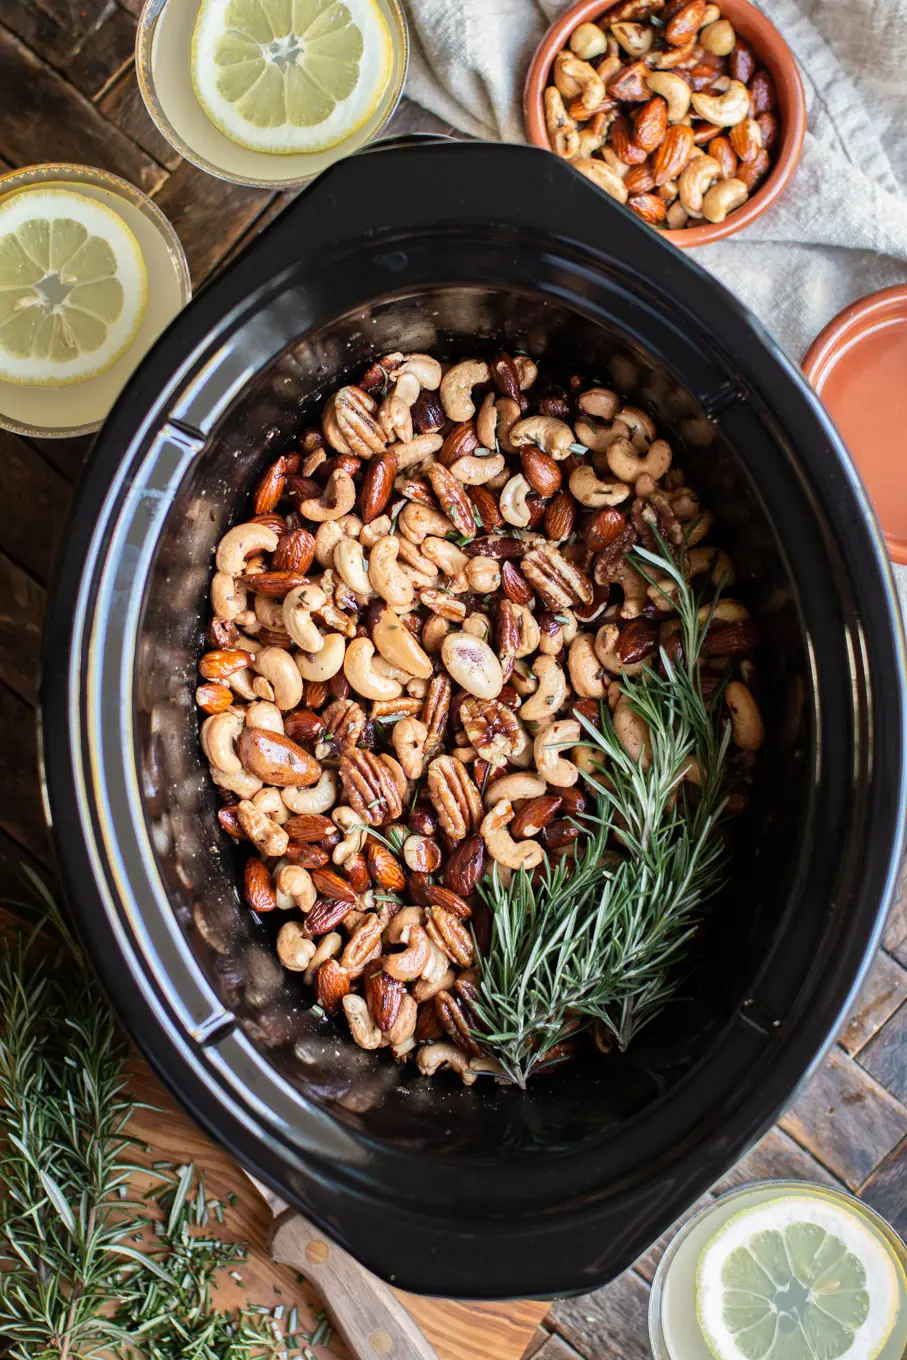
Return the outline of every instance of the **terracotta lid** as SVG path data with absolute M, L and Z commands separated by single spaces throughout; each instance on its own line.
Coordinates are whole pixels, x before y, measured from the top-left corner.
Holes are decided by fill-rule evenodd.
M 900 285 L 872 294 L 840 312 L 812 343 L 801 367 L 836 424 L 860 472 L 880 522 L 891 557 L 896 563 L 907 564 L 907 383 L 907 285 Z

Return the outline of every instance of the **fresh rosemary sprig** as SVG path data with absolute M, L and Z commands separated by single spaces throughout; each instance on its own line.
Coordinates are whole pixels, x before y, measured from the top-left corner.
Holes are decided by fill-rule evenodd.
M 176 1169 L 158 1163 L 152 1171 L 131 1161 L 130 1119 L 141 1106 L 127 1094 L 124 1049 L 110 1012 L 40 879 L 28 874 L 49 932 L 11 932 L 0 940 L 0 1353 L 14 1360 L 228 1360 L 314 1358 L 310 1346 L 327 1338 L 323 1319 L 312 1337 L 296 1326 L 295 1309 L 286 1320 L 281 1309 L 246 1309 L 234 1316 L 214 1308 L 209 1291 L 216 1271 L 235 1268 L 245 1260 L 246 1245 L 200 1233 L 212 1216 L 223 1221 L 223 1205 L 208 1198 L 202 1178 L 189 1166 Z M 133 1173 L 158 1180 L 151 1204 L 137 1197 Z
M 676 664 L 661 650 L 661 673 L 648 666 L 639 677 L 621 681 L 626 702 L 647 724 L 651 746 L 649 762 L 634 762 L 621 745 L 606 707 L 602 705 L 600 729 L 578 714 L 590 748 L 601 753 L 600 774 L 582 774 L 595 796 L 595 809 L 577 819 L 586 835 L 575 861 L 547 862 L 538 881 L 521 869 L 506 888 L 496 870 L 478 887 L 491 911 L 491 941 L 480 961 L 480 992 L 474 1004 L 481 1038 L 514 1082 L 522 1087 L 541 1062 L 557 1058 L 558 1044 L 591 1021 L 600 1021 L 622 1050 L 676 991 L 684 947 L 694 932 L 702 904 L 721 885 L 727 851 L 717 829 L 723 811 L 728 735 L 718 727 L 719 704 L 705 705 L 697 664 L 714 605 L 702 611 L 685 574 L 683 550 L 677 560 L 659 537 L 656 552 L 638 549 L 633 564 L 653 583 L 667 577 L 680 624 L 682 660 Z M 694 759 L 698 767 L 699 798 L 688 800 L 682 784 Z

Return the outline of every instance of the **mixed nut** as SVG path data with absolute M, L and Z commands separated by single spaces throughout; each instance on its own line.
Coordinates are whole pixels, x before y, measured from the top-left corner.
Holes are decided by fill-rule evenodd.
M 344 1015 L 357 1045 L 414 1058 L 422 1074 L 453 1067 L 467 1084 L 497 1067 L 473 1036 L 478 955 L 489 925 L 475 887 L 493 861 L 503 876 L 573 852 L 587 796 L 579 773 L 589 767 L 576 710 L 597 724 L 607 702 L 620 740 L 634 759 L 648 761 L 646 725 L 622 698 L 621 677 L 638 674 L 659 649 L 680 645 L 669 578 L 645 580 L 626 555 L 635 544 L 684 543 L 688 574 L 726 586 L 734 581 L 727 554 L 706 542 L 711 522 L 649 414 L 608 388 L 573 377 L 558 387 L 521 353 L 443 364 L 429 354 L 387 354 L 324 403 L 320 423 L 267 467 L 254 493 L 253 513 L 220 540 L 210 591 L 213 612 L 200 665 L 201 744 L 221 797 L 220 826 L 250 850 L 244 869 L 244 899 L 254 913 L 286 912 L 275 943 L 283 967 L 302 974 L 324 1012 Z M 702 665 L 703 683 L 735 674 L 724 695 L 742 781 L 764 734 L 753 659 L 757 630 L 741 602 L 723 596 L 709 625 Z
M 772 77 L 717 4 L 702 0 L 619 0 L 594 23 L 580 23 L 554 60 L 550 83 L 544 92 L 544 115 L 552 149 L 601 188 L 652 226 L 679 231 L 702 221 L 719 223 L 744 204 L 768 173 L 779 138 L 777 99 Z

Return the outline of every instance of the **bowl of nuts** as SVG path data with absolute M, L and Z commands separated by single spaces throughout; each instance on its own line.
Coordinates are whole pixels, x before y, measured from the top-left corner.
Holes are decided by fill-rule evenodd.
M 528 139 L 535 145 L 552 150 L 639 217 L 685 248 L 723 239 L 750 223 L 776 199 L 795 172 L 806 128 L 805 98 L 796 60 L 776 27 L 748 0 L 619 0 L 604 8 L 598 0 L 580 0 L 549 28 L 530 65 L 524 91 L 524 117 Z
M 179 1098 L 219 1140 L 373 1270 L 422 1293 L 495 1297 L 581 1292 L 626 1268 L 769 1124 L 839 1026 L 875 950 L 900 857 L 905 817 L 902 643 L 884 544 L 838 434 L 801 374 L 721 285 L 557 158 L 534 147 L 432 142 L 373 150 L 333 166 L 181 314 L 124 391 L 86 467 L 47 626 L 41 717 L 48 798 L 73 915 L 125 1025 Z

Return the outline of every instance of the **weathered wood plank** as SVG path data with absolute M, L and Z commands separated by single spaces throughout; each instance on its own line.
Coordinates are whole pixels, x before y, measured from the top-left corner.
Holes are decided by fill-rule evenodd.
M 97 107 L 118 129 L 135 142 L 150 156 L 171 171 L 176 169 L 181 163 L 181 158 L 160 133 L 148 114 L 139 90 L 134 65 L 130 65 L 100 98 Z
M 831 1185 L 840 1184 L 830 1172 L 780 1128 L 775 1127 L 741 1159 L 712 1188 L 714 1193 L 720 1194 L 752 1181 L 787 1179 L 801 1179 L 817 1181 Z
M 0 680 L 30 705 L 36 703 L 44 604 L 44 592 L 32 578 L 2 553 L 0 553 Z
M 50 862 L 52 858 L 50 839 L 44 820 L 37 770 L 37 744 L 35 712 L 4 685 L 0 684 L 0 748 L 3 752 L 3 776 L 0 780 L 0 830 L 43 862 Z
M 902 1237 L 907 1238 L 907 1140 L 905 1140 L 880 1164 L 860 1191 L 860 1197 L 886 1219 Z
M 830 1052 L 806 1089 L 780 1122 L 782 1127 L 852 1189 L 858 1188 L 879 1163 L 907 1132 L 907 1110 L 881 1087 L 848 1055 L 836 1049 Z
M 530 1340 L 520 1360 L 535 1360 L 543 1346 L 551 1339 L 551 1333 L 544 1326 L 539 1326 L 533 1336 Z
M 0 549 L 42 583 L 46 584 L 71 495 L 71 486 L 47 465 L 31 448 L 15 435 L 0 430 L 0 468 L 2 472 L 3 499 L 0 509 Z
M 119 7 L 114 0 L 77 0 L 73 3 L 60 3 L 56 0 L 43 0 L 40 4 L 33 0 L 0 0 L 0 22 L 15 33 L 35 52 L 57 68 L 64 68 L 85 41 L 97 32 Z
M 118 75 L 133 63 L 137 25 L 135 19 L 118 5 L 114 5 L 110 13 L 98 29 L 84 40 L 64 68 L 66 75 L 81 92 L 95 99 Z
M 552 1334 L 535 1354 L 537 1360 L 585 1360 L 582 1355 L 559 1336 Z
M 101 115 L 95 106 L 19 41 L 10 31 L 0 28 L 0 88 L 3 92 L 0 125 L 0 153 L 16 166 L 46 161 L 68 161 L 102 167 L 125 178 L 147 192 L 153 192 L 165 179 L 165 171 Z
M 880 951 L 875 961 L 852 1014 L 838 1041 L 851 1056 L 855 1056 L 886 1023 L 907 997 L 907 972 L 884 951 Z
M 39 451 L 41 458 L 64 477 L 68 482 L 75 483 L 81 474 L 82 468 L 92 444 L 92 437 L 80 436 L 72 439 L 49 439 L 29 438 L 24 441 L 26 445 Z
M 217 180 L 184 161 L 155 196 L 156 202 L 172 223 L 186 252 L 194 286 L 199 285 L 267 207 L 274 195 L 271 191 L 251 189 Z
M 907 1105 L 907 1004 L 902 1006 L 859 1055 L 858 1062 L 867 1071 L 899 1101 Z
M 907 967 L 907 864 L 902 869 L 898 884 L 898 891 L 890 912 L 883 942 L 884 948 L 895 956 L 901 964 Z
M 554 1302 L 545 1324 L 552 1327 L 584 1356 L 600 1360 L 650 1360 L 647 1323 L 649 1286 L 635 1273 L 627 1272 L 616 1280 L 593 1293 L 572 1299 Z

